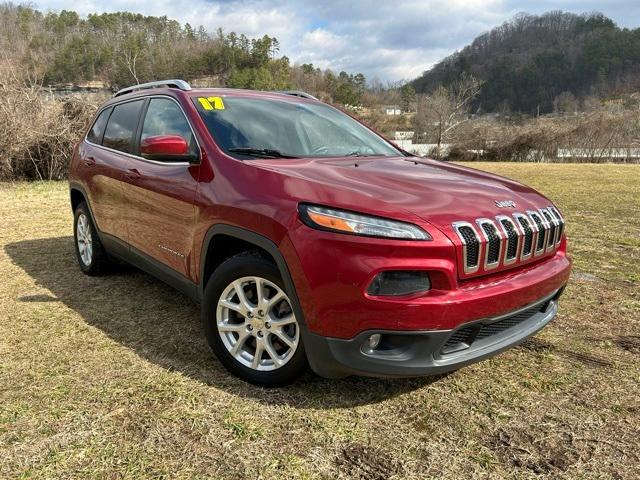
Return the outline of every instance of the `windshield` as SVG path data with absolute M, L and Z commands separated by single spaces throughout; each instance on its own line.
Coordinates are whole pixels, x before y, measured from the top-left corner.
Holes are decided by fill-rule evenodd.
M 347 115 L 332 107 L 320 103 L 295 102 L 270 99 L 227 96 L 218 97 L 194 97 L 193 101 L 215 141 L 224 151 L 238 158 L 257 157 L 329 157 L 352 156 L 397 156 L 403 154 L 386 141 Z

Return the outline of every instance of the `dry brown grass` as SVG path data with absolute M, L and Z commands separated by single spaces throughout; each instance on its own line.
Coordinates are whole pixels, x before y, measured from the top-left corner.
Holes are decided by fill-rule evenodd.
M 566 217 L 576 269 L 556 320 L 533 340 L 495 358 L 440 378 L 389 381 L 357 378 L 329 382 L 309 374 L 288 389 L 266 390 L 245 384 L 226 373 L 207 348 L 198 322 L 198 309 L 184 297 L 145 274 L 125 269 L 107 278 L 87 278 L 75 266 L 66 183 L 0 184 L 0 477 L 41 478 L 515 478 L 635 479 L 640 468 L 640 356 L 640 167 L 604 165 L 475 164 L 534 185 L 558 203 Z
M 569 114 L 507 120 L 488 117 L 479 117 L 461 124 L 452 134 L 449 142 L 453 145 L 448 154 L 449 160 L 471 161 L 479 158 L 486 161 L 509 159 L 514 161 L 554 163 L 607 163 L 613 161 L 619 163 L 640 163 L 636 151 L 640 144 L 640 118 L 638 114 L 638 106 L 628 108 L 600 109 L 589 113 Z M 469 150 L 483 150 L 482 156 Z M 558 157 L 559 150 L 563 150 L 563 157 Z

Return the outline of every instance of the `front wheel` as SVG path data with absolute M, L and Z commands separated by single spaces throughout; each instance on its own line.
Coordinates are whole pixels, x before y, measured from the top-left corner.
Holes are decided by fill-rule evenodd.
M 204 292 L 203 317 L 207 339 L 217 357 L 228 370 L 249 382 L 266 386 L 280 386 L 291 382 L 299 376 L 306 366 L 306 359 L 301 336 L 300 324 L 293 310 L 292 303 L 284 288 L 278 269 L 272 262 L 255 253 L 246 253 L 229 258 L 215 270 Z

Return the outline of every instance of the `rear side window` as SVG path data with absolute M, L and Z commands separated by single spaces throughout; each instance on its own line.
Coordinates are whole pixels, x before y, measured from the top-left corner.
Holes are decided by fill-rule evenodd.
M 107 124 L 102 144 L 103 146 L 127 153 L 133 153 L 133 148 L 134 138 L 138 124 L 140 111 L 143 104 L 144 100 L 138 100 L 121 104 L 115 106 Z
M 112 110 L 112 108 L 105 108 L 99 115 L 95 121 L 91 129 L 87 135 L 87 140 L 95 144 L 101 144 L 102 139 L 107 122 L 107 121 Z

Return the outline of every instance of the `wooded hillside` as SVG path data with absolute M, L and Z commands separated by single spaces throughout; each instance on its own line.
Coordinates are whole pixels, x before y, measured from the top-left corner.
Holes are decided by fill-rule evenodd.
M 412 146 L 402 147 L 415 152 L 418 144 L 438 146 L 422 153 L 457 160 L 582 161 L 640 161 L 640 95 L 636 92 L 640 86 L 640 30 L 623 30 L 601 15 L 580 16 L 555 12 L 539 16 L 522 15 L 482 36 L 460 52 L 449 57 L 411 84 L 383 86 L 376 78 L 367 83 L 364 75 L 318 69 L 312 64 L 293 65 L 280 53 L 278 39 L 266 35 L 255 40 L 232 32 L 211 32 L 163 17 L 151 17 L 125 12 L 79 16 L 76 12 L 42 13 L 30 7 L 0 3 L 0 180 L 65 178 L 72 149 L 98 105 L 109 95 L 109 91 L 72 93 L 64 84 L 103 84 L 112 89 L 161 78 L 182 78 L 199 86 L 224 86 L 270 90 L 301 89 L 348 110 L 387 137 L 410 134 Z M 494 111 L 522 114 L 475 115 Z M 51 92 L 49 85 L 64 87 Z M 554 111 L 560 115 L 536 115 Z
M 640 86 L 640 29 L 629 30 L 617 27 L 612 20 L 599 13 L 580 15 L 555 11 L 538 16 L 522 14 L 478 37 L 469 45 L 441 61 L 412 83 L 418 93 L 431 93 L 440 85 L 449 85 L 466 72 L 485 82 L 474 106 L 482 112 L 511 111 L 526 113 L 547 113 L 558 109 L 558 103 L 575 101 L 582 102 L 591 97 L 603 98 L 637 90 Z
M 22 78 L 44 84 L 75 83 L 99 80 L 114 88 L 164 78 L 182 78 L 190 80 L 206 76 L 209 84 L 234 87 L 273 90 L 296 87 L 308 90 L 337 103 L 354 105 L 359 103 L 365 87 L 365 77 L 361 74 L 335 73 L 328 71 L 322 71 L 311 64 L 292 66 L 288 58 L 281 55 L 278 39 L 265 35 L 257 40 L 231 32 L 208 32 L 203 27 L 195 28 L 188 24 L 183 25 L 165 16 L 155 17 L 126 12 L 91 14 L 84 18 L 72 11 L 43 13 L 27 6 L 0 3 L 0 60 L 11 63 Z

